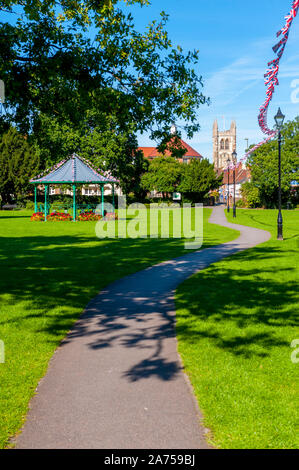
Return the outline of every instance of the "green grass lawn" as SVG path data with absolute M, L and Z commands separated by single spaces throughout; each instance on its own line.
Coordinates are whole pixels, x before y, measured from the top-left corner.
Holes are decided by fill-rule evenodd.
M 227 258 L 192 277 L 179 286 L 176 295 L 177 319 L 177 332 L 180 352 L 184 365 L 193 385 L 206 426 L 211 430 L 210 441 L 219 448 L 299 448 L 299 365 L 291 362 L 291 342 L 299 337 L 298 252 L 299 211 L 283 211 L 285 241 L 276 241 L 276 230 L 277 210 L 238 210 L 236 223 L 252 226 L 270 231 L 273 239 L 257 247 Z M 231 212 L 227 218 L 233 223 Z
M 1 211 L 0 218 L 0 339 L 5 342 L 5 364 L 0 363 L 0 447 L 7 445 L 8 438 L 17 432 L 28 409 L 28 403 L 33 394 L 40 378 L 45 374 L 48 362 L 57 346 L 87 304 L 104 286 L 117 279 L 157 263 L 186 253 L 182 239 L 125 239 L 99 240 L 95 235 L 95 222 L 30 222 L 30 212 L 22 211 L 11 212 Z M 209 246 L 233 239 L 238 236 L 238 232 L 208 224 L 209 209 L 204 209 L 204 247 Z

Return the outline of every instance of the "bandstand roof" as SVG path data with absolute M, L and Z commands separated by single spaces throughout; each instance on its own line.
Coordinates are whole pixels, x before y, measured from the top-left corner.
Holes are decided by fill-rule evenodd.
M 118 183 L 119 181 L 115 178 L 109 175 L 103 175 L 93 169 L 91 164 L 86 160 L 73 153 L 68 159 L 62 161 L 53 167 L 37 177 L 30 180 L 30 183 L 49 184 L 63 184 L 90 183 L 94 184 L 107 183 Z

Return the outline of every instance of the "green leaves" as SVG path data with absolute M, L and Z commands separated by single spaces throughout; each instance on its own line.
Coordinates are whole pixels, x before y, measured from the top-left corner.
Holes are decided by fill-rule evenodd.
M 166 29 L 168 15 L 162 11 L 158 20 L 150 21 L 144 33 L 135 29 L 133 17 L 118 0 L 92 0 L 84 1 L 66 0 L 59 2 L 52 0 L 0 1 L 0 7 L 13 10 L 16 5 L 22 13 L 17 22 L 0 23 L 0 76 L 6 86 L 6 123 L 16 125 L 19 131 L 38 146 L 42 169 L 57 162 L 75 151 L 92 160 L 100 167 L 109 170 L 120 179 L 125 191 L 140 192 L 140 177 L 147 164 L 137 150 L 136 132 L 151 132 L 151 138 L 166 146 L 170 139 L 169 130 L 171 123 L 177 120 L 185 123 L 184 130 L 189 138 L 200 128 L 196 118 L 198 107 L 208 101 L 202 93 L 202 79 L 195 69 L 198 59 L 198 51 L 185 51 L 171 43 Z M 127 4 L 149 5 L 148 0 L 126 0 Z M 173 174 L 173 182 L 163 182 L 164 187 L 175 187 L 178 178 Z M 181 150 L 176 148 L 174 156 L 179 156 Z
M 11 127 L 2 137 L 0 144 L 0 188 L 1 204 L 9 201 L 12 195 L 21 195 L 29 188 L 29 179 L 37 172 L 39 162 L 38 155 L 35 149 L 28 143 L 26 138 L 17 132 L 15 128 Z
M 165 193 L 171 193 L 177 191 L 182 192 L 187 198 L 193 202 L 201 202 L 206 194 L 211 190 L 218 188 L 222 182 L 222 176 L 217 177 L 212 164 L 206 159 L 191 159 L 190 164 L 185 164 L 181 163 L 172 157 L 157 157 L 150 163 L 148 171 L 142 176 L 141 183 L 144 188 L 149 191 L 154 191 Z
M 198 59 L 197 51 L 184 53 L 182 48 L 171 45 L 166 28 L 168 15 L 162 11 L 159 20 L 150 22 L 144 33 L 135 29 L 132 15 L 119 7 L 117 0 L 80 2 L 68 0 L 62 2 L 46 1 L 17 2 L 9 0 L 0 4 L 8 7 L 23 6 L 24 14 L 15 24 L 0 23 L 0 77 L 5 81 L 7 108 L 10 112 L 6 119 L 16 123 L 22 132 L 30 132 L 40 113 L 71 123 L 76 127 L 89 110 L 96 107 L 108 116 L 117 118 L 119 127 L 126 131 L 133 123 L 140 132 L 150 131 L 152 139 L 161 140 L 168 138 L 170 124 L 177 119 L 185 121 L 185 130 L 189 137 L 200 128 L 196 120 L 196 109 L 208 101 L 201 92 L 202 79 L 194 69 Z M 127 4 L 138 3 L 146 6 L 149 1 L 133 0 Z M 58 10 L 61 16 L 57 20 Z
M 216 174 L 214 170 L 214 166 L 206 159 L 192 159 L 189 165 L 184 165 L 183 169 L 184 169 L 181 182 L 178 188 L 178 190 L 185 194 L 189 199 L 195 202 L 201 202 L 206 194 L 211 190 L 218 189 L 222 182 L 222 174 L 219 178 Z
M 39 121 L 35 127 L 31 140 L 38 147 L 40 156 L 41 165 L 43 169 L 49 167 L 72 154 L 77 153 L 92 162 L 101 172 L 108 171 L 121 182 L 121 186 L 125 193 L 133 192 L 138 193 L 140 190 L 140 177 L 147 167 L 147 163 L 144 159 L 142 153 L 137 150 L 138 143 L 132 128 L 127 131 L 122 131 L 117 128 L 117 123 L 114 119 L 105 117 L 95 110 L 90 110 L 86 118 L 82 120 L 78 127 L 73 126 L 71 122 L 64 122 L 62 125 L 57 118 L 52 119 L 45 115 L 39 115 Z
M 278 141 L 274 140 L 262 146 L 253 153 L 248 159 L 247 163 L 251 171 L 252 183 L 258 190 L 260 199 L 262 204 L 267 207 L 272 207 L 277 204 L 278 190 Z M 287 122 L 284 126 L 282 133 L 281 162 L 281 179 L 282 195 L 284 202 L 290 198 L 291 181 L 295 180 L 299 181 L 299 116 L 292 121 Z
M 175 158 L 171 157 L 158 157 L 149 163 L 149 167 L 147 172 L 143 174 L 141 180 L 141 184 L 144 189 L 148 191 L 155 191 L 165 193 L 170 193 L 175 191 L 179 183 L 182 171 L 182 166 Z
M 253 183 L 248 181 L 244 183 L 243 183 L 241 187 L 241 189 L 242 199 L 246 206 L 247 207 L 253 208 L 258 207 L 261 205 L 261 201 L 258 187 Z

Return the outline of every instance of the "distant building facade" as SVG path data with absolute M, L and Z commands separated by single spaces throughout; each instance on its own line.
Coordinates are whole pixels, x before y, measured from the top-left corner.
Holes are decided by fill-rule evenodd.
M 229 130 L 225 130 L 221 131 L 219 129 L 217 120 L 215 120 L 213 127 L 213 161 L 215 170 L 221 170 L 227 168 L 227 160 L 229 159 L 235 163 L 238 163 L 233 159 L 232 154 L 236 150 L 237 138 L 237 133 L 236 122 L 232 121 L 231 125 Z
M 230 201 L 233 201 L 234 185 L 233 187 L 234 169 L 223 171 L 220 169 L 217 171 L 218 175 L 223 174 L 223 182 L 219 190 L 219 198 L 220 202 L 227 202 L 228 193 L 229 195 Z M 242 184 L 251 180 L 251 176 L 250 171 L 245 165 L 240 162 L 236 164 L 235 173 L 235 189 L 236 201 L 242 198 L 241 189 Z

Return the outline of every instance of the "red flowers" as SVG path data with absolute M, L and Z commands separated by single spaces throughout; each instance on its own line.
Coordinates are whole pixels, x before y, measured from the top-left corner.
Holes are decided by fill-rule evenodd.
M 78 221 L 97 221 L 102 219 L 105 220 L 117 220 L 118 216 L 114 212 L 106 213 L 103 219 L 101 215 L 91 211 L 85 211 L 80 213 L 77 218 Z M 72 217 L 69 213 L 59 212 L 51 212 L 47 217 L 47 221 L 72 221 Z M 45 221 L 44 212 L 37 212 L 32 214 L 31 221 Z
M 84 211 L 86 212 L 81 212 L 78 217 L 78 220 L 81 221 L 97 221 L 102 219 L 105 220 L 115 220 L 118 218 L 116 214 L 114 212 L 106 213 L 103 219 L 102 215 L 94 213 L 93 211 Z
M 42 212 L 35 212 L 37 213 L 33 213 L 31 217 L 31 221 L 44 221 L 44 213 Z
M 117 220 L 118 218 L 117 214 L 113 212 L 109 212 L 111 213 L 106 213 L 104 218 L 106 219 L 104 220 Z
M 53 212 L 48 216 L 47 217 L 47 221 L 70 221 L 72 220 L 72 216 L 68 213 L 60 212 Z
M 101 219 L 103 217 L 99 214 L 97 214 L 92 211 L 84 211 L 86 212 L 81 212 L 78 216 L 78 220 L 81 221 L 96 221 Z
M 68 213 L 56 212 L 51 212 L 47 217 L 47 221 L 70 221 L 72 220 L 72 216 Z M 42 212 L 35 212 L 31 217 L 31 221 L 43 221 L 45 220 L 44 213 Z

